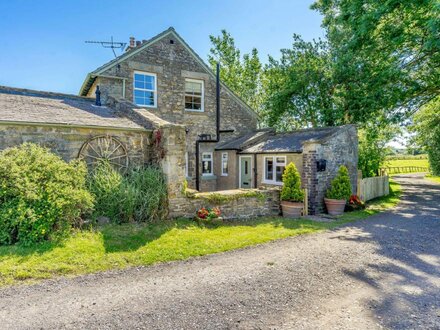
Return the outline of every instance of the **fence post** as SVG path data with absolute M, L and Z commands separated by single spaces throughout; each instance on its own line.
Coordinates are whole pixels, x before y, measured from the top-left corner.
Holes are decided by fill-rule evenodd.
M 308 191 L 306 187 L 304 190 L 304 205 L 303 214 L 304 216 L 308 215 Z

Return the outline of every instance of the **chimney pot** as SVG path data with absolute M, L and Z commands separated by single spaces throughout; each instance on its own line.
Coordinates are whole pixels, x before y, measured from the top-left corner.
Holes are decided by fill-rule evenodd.
M 130 48 L 134 48 L 135 46 L 135 39 L 134 37 L 130 37 L 129 40 L 130 40 L 129 42 L 129 46 Z

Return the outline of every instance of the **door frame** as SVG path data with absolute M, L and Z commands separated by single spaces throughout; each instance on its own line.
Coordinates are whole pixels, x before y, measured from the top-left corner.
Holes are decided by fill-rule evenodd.
M 253 166 L 252 155 L 240 155 L 239 158 L 239 188 L 242 189 L 246 189 L 242 187 L 241 172 L 242 174 L 241 167 L 242 161 L 241 163 L 242 158 L 249 158 L 250 160 L 250 168 L 251 174 L 250 187 L 248 188 L 253 188 L 254 184 L 253 183 L 254 179 L 253 178 Z

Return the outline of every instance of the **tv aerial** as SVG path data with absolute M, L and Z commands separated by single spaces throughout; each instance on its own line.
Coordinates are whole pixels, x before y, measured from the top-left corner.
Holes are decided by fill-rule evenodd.
M 85 43 L 95 44 L 99 44 L 103 47 L 106 48 L 111 49 L 115 57 L 117 57 L 115 50 L 116 49 L 120 49 L 122 52 L 123 50 L 127 44 L 128 43 L 122 42 L 117 42 L 113 41 L 113 36 L 111 36 L 111 40 L 109 41 L 85 41 Z

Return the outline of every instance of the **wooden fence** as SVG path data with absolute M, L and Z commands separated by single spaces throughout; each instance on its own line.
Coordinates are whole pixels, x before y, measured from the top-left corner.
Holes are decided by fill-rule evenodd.
M 429 168 L 428 167 L 414 166 L 396 166 L 394 167 L 385 167 L 380 169 L 381 176 L 382 175 L 396 174 L 403 173 L 411 173 L 424 172 L 428 172 Z
M 389 176 L 379 176 L 377 177 L 373 177 L 361 179 L 358 180 L 358 190 L 357 194 L 362 201 L 367 201 L 378 197 L 385 196 L 389 194 Z

